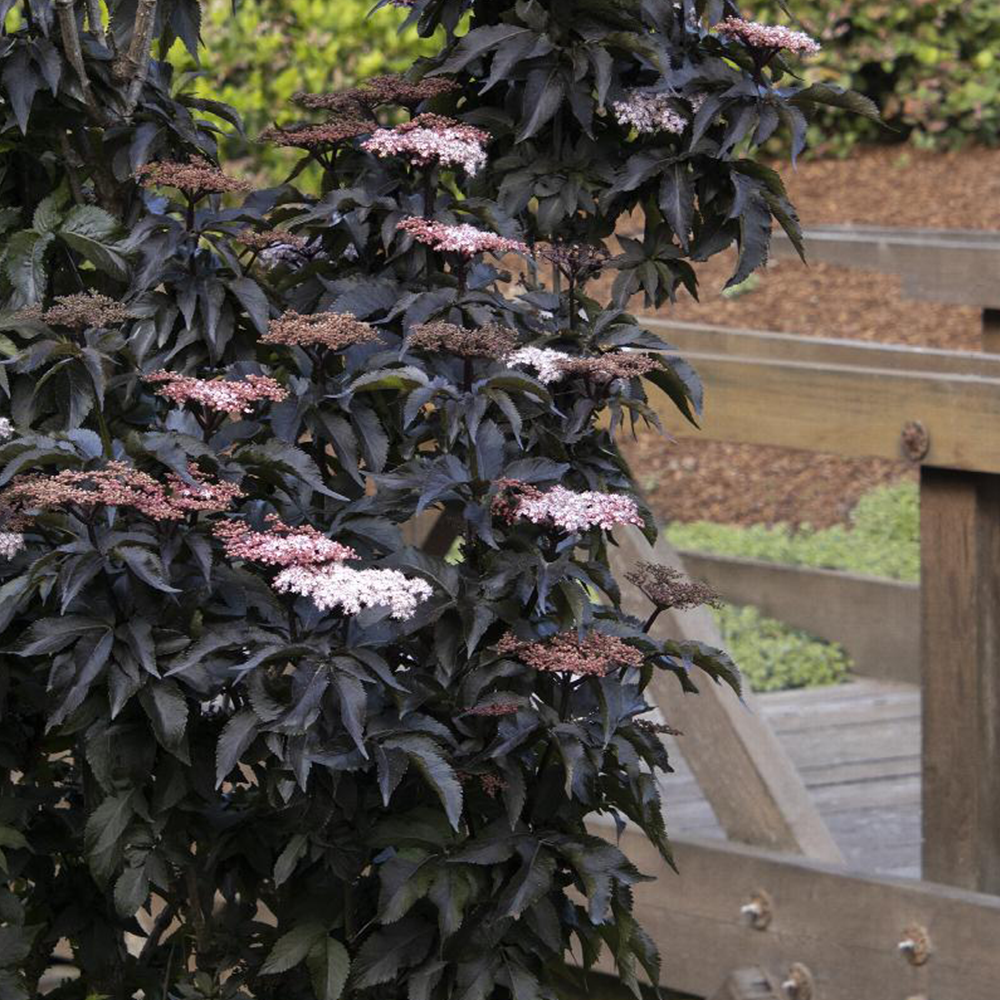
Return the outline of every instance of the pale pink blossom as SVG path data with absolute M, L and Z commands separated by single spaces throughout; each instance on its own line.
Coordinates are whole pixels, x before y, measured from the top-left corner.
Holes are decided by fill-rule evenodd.
M 528 347 L 521 347 L 507 358 L 507 365 L 514 366 L 535 368 L 537 379 L 545 385 L 562 379 L 566 374 L 560 365 L 563 362 L 572 360 L 572 356 L 567 353 L 548 348 Z
M 604 676 L 617 666 L 640 667 L 644 660 L 642 653 L 619 638 L 592 631 L 580 638 L 575 631 L 566 631 L 547 638 L 531 642 L 520 639 L 510 632 L 504 635 L 496 645 L 496 651 L 502 655 L 514 657 L 534 669 L 543 672 L 569 673 L 581 676 Z
M 144 377 L 146 382 L 163 384 L 154 392 L 180 405 L 192 402 L 199 403 L 207 409 L 236 415 L 253 412 L 253 403 L 267 399 L 277 403 L 287 398 L 288 392 L 275 379 L 266 376 L 250 375 L 238 380 L 201 379 L 160 369 Z
M 687 119 L 677 112 L 671 104 L 673 95 L 666 93 L 657 93 L 641 90 L 631 90 L 625 99 L 614 103 L 613 108 L 615 116 L 619 123 L 633 127 L 641 134 L 651 134 L 661 132 L 682 134 L 687 125 Z
M 250 560 L 273 566 L 286 567 L 323 564 L 359 558 L 352 548 L 331 540 L 310 525 L 289 526 L 274 515 L 268 515 L 268 530 L 264 532 L 253 531 L 245 522 L 233 519 L 221 522 L 214 527 L 214 534 L 223 541 L 226 554 L 229 558 Z
M 13 559 L 15 555 L 26 547 L 24 535 L 18 532 L 0 531 L 0 558 L 8 560 Z
M 502 488 L 493 502 L 492 510 L 510 522 L 523 518 L 537 524 L 551 525 L 568 532 L 576 532 L 599 527 L 607 531 L 618 525 L 630 524 L 640 526 L 644 524 L 634 500 L 628 496 L 591 491 L 576 492 L 557 485 L 543 493 L 530 485 L 505 480 L 500 483 Z
M 804 32 L 793 30 L 783 26 L 771 26 L 735 17 L 728 17 L 716 25 L 717 32 L 728 37 L 740 39 L 747 45 L 755 48 L 776 50 L 784 49 L 799 55 L 809 55 L 817 53 L 821 50 L 821 44 Z
M 433 588 L 421 578 L 409 578 L 394 569 L 357 569 L 335 562 L 317 566 L 294 566 L 281 570 L 272 584 L 278 592 L 295 594 L 309 598 L 322 612 L 338 608 L 348 615 L 357 614 L 365 608 L 387 606 L 393 619 L 407 619 L 412 617 L 419 604 L 431 596 Z
M 427 113 L 392 128 L 381 128 L 362 144 L 362 148 L 382 158 L 404 154 L 416 166 L 428 166 L 436 163 L 445 166 L 460 166 L 472 176 L 486 163 L 486 144 L 489 140 L 489 134 L 477 128 L 443 116 Z
M 439 252 L 455 252 L 467 257 L 487 252 L 499 255 L 510 253 L 529 254 L 529 249 L 525 243 L 481 230 L 469 224 L 451 225 L 411 216 L 397 222 L 397 230 L 407 233 L 416 240 Z

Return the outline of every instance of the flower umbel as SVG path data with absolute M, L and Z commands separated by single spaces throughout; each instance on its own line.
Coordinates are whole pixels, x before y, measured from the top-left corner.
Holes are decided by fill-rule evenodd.
M 279 567 L 314 565 L 360 558 L 354 549 L 329 539 L 310 525 L 288 526 L 275 515 L 268 515 L 267 520 L 268 530 L 264 532 L 253 531 L 245 522 L 234 519 L 220 522 L 213 529 L 214 535 L 223 541 L 225 553 L 229 558 L 248 560 Z
M 53 306 L 43 311 L 37 306 L 24 309 L 19 314 L 23 318 L 38 319 L 51 326 L 60 327 L 81 331 L 86 329 L 103 328 L 119 325 L 129 319 L 129 312 L 124 304 L 104 295 L 91 291 L 55 297 Z
M 715 25 L 718 33 L 731 38 L 736 38 L 753 48 L 776 50 L 785 49 L 798 55 L 809 55 L 817 53 L 821 50 L 821 44 L 804 32 L 793 30 L 783 26 L 771 26 L 731 16 Z
M 354 115 L 341 115 L 324 123 L 299 125 L 286 128 L 271 125 L 258 136 L 258 141 L 270 143 L 277 146 L 310 149 L 325 146 L 333 146 L 373 131 L 374 126 L 371 122 Z
M 161 383 L 161 387 L 154 389 L 155 393 L 181 405 L 192 402 L 200 404 L 209 410 L 228 413 L 235 416 L 253 411 L 253 403 L 264 400 L 281 402 L 289 395 L 282 385 L 268 376 L 250 375 L 238 380 L 201 379 L 160 369 L 145 376 L 145 381 L 152 383 Z
M 535 369 L 537 379 L 545 385 L 559 380 L 565 375 L 561 365 L 565 361 L 572 361 L 572 356 L 567 353 L 547 348 L 541 348 L 528 346 L 519 349 L 509 356 L 508 361 L 509 366 L 530 367 Z
M 0 558 L 7 560 L 13 559 L 15 555 L 26 547 L 24 535 L 18 532 L 0 531 Z
M 615 116 L 619 123 L 634 128 L 641 134 L 651 134 L 662 132 L 682 134 L 688 123 L 687 119 L 677 112 L 672 105 L 673 95 L 666 93 L 644 91 L 637 89 L 628 93 L 625 100 L 616 102 L 613 106 Z
M 362 148 L 382 158 L 404 154 L 414 165 L 423 166 L 438 164 L 445 166 L 461 166 L 470 175 L 475 175 L 487 160 L 485 146 L 489 139 L 489 134 L 479 129 L 447 117 L 428 113 L 390 129 L 380 129 L 362 144 Z
M 480 230 L 469 224 L 450 225 L 412 216 L 399 221 L 396 228 L 436 251 L 458 253 L 467 258 L 487 252 L 499 255 L 510 253 L 530 254 L 529 248 L 522 242 Z
M 533 523 L 550 525 L 569 532 L 583 531 L 598 527 L 607 531 L 620 524 L 644 525 L 634 500 L 628 496 L 590 491 L 576 492 L 557 485 L 542 493 L 530 485 L 502 479 L 497 485 L 501 487 L 492 504 L 492 512 L 512 524 L 515 520 L 526 519 Z
M 409 578 L 395 569 L 354 569 L 335 562 L 317 566 L 293 566 L 282 570 L 272 584 L 277 591 L 307 597 L 322 611 L 340 608 L 345 614 L 354 615 L 368 607 L 387 606 L 393 619 L 408 619 L 414 614 L 418 605 L 432 595 L 430 584 L 420 578 Z
M 408 349 L 439 353 L 448 353 L 467 358 L 489 358 L 499 360 L 505 358 L 513 351 L 518 338 L 514 331 L 500 324 L 489 324 L 472 329 L 468 329 L 443 321 L 434 321 L 414 327 L 407 342 Z
M 625 574 L 625 578 L 639 589 L 653 605 L 660 609 L 669 609 L 686 610 L 703 605 L 717 606 L 719 601 L 717 593 L 705 584 L 686 580 L 681 572 L 671 567 L 641 561 L 636 567 Z
M 261 338 L 261 343 L 295 346 L 315 345 L 337 350 L 359 343 L 376 339 L 377 334 L 370 325 L 356 319 L 353 314 L 328 312 L 305 315 L 289 311 L 269 323 L 268 333 Z
M 146 164 L 137 171 L 136 176 L 148 186 L 165 186 L 177 188 L 192 196 L 200 196 L 212 193 L 245 192 L 250 190 L 251 186 L 248 182 L 229 177 L 219 168 L 203 157 L 195 157 L 185 163 L 164 161 Z
M 637 667 L 643 665 L 643 653 L 616 637 L 590 630 L 581 641 L 575 631 L 566 631 L 546 639 L 533 642 L 520 639 L 508 632 L 496 645 L 497 652 L 517 659 L 536 670 L 544 672 L 563 672 L 584 676 L 604 676 L 617 667 Z

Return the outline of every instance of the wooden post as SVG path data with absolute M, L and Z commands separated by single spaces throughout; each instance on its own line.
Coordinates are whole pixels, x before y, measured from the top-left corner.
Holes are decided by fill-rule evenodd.
M 923 878 L 981 892 L 1000 894 L 1000 475 L 952 471 L 925 467 L 921 471 L 922 748 L 923 758 L 922 815 L 923 834 Z M 983 314 L 983 348 L 988 351 L 1000 349 L 1000 313 L 988 308 Z
M 771 977 L 762 969 L 754 967 L 738 970 L 728 977 L 720 992 L 714 995 L 713 1000 L 781 1000 L 778 988 Z

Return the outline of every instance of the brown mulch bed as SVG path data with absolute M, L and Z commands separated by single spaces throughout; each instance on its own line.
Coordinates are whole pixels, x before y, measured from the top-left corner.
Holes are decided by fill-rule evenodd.
M 659 517 L 686 521 L 702 519 L 740 523 L 808 522 L 819 527 L 842 522 L 860 495 L 874 486 L 915 475 L 905 464 L 878 460 L 855 460 L 784 449 L 727 445 L 691 440 L 669 444 L 647 432 L 625 450 Z M 784 261 L 770 265 L 738 296 L 726 298 L 719 293 L 733 266 L 728 255 L 700 267 L 701 302 L 686 297 L 660 313 L 670 319 L 815 336 L 827 336 L 961 350 L 978 349 L 981 315 L 976 309 L 903 299 L 897 278 L 827 265 Z M 805 226 L 826 222 L 925 228 L 1000 229 L 1000 151 L 978 150 L 941 154 L 891 147 L 863 151 L 846 160 L 823 160 L 801 163 L 796 171 L 781 170 Z M 631 307 L 641 311 L 640 300 Z

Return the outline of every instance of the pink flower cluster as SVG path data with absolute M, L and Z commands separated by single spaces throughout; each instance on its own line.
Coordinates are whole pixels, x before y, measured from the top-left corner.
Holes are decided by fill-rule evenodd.
M 279 567 L 314 565 L 359 558 L 352 548 L 329 539 L 316 529 L 308 525 L 293 527 L 284 523 L 275 515 L 268 515 L 268 530 L 264 532 L 253 531 L 245 522 L 233 519 L 221 522 L 214 527 L 214 534 L 223 541 L 226 555 L 233 559 L 243 559 Z
M 382 158 L 405 154 L 414 165 L 427 166 L 435 163 L 445 166 L 461 166 L 470 175 L 475 175 L 487 160 L 485 146 L 489 139 L 489 134 L 479 129 L 447 117 L 428 112 L 395 127 L 379 129 L 362 144 L 362 148 Z
M 439 252 L 456 252 L 468 258 L 481 253 L 492 253 L 498 255 L 509 253 L 530 254 L 529 249 L 525 243 L 480 230 L 469 224 L 450 225 L 412 216 L 403 219 L 397 223 L 397 230 L 407 233 L 416 240 Z
M 316 566 L 292 566 L 282 570 L 272 584 L 277 591 L 307 597 L 321 610 L 331 610 L 339 607 L 345 614 L 354 615 L 366 608 L 388 605 L 392 619 L 411 619 L 419 604 L 431 596 L 432 590 L 429 584 L 421 578 L 409 578 L 395 569 L 370 569 L 356 570 L 338 563 L 328 563 Z
M 613 108 L 616 119 L 621 124 L 633 127 L 641 134 L 650 134 L 661 132 L 682 134 L 687 125 L 687 120 L 675 111 L 671 104 L 672 95 L 665 93 L 656 93 L 640 90 L 632 90 L 623 101 L 614 102 Z
M 236 380 L 201 379 L 160 369 L 144 377 L 146 382 L 163 384 L 154 392 L 180 405 L 192 402 L 198 403 L 210 410 L 229 413 L 234 416 L 252 412 L 252 403 L 268 399 L 277 403 L 287 398 L 288 393 L 275 379 L 265 376 L 249 375 L 242 379 Z
M 527 484 L 511 480 L 500 480 L 500 489 L 493 501 L 492 511 L 511 523 L 522 518 L 537 524 L 549 524 L 568 532 L 576 532 L 599 527 L 607 531 L 620 524 L 643 525 L 635 501 L 626 496 L 590 491 L 576 492 L 557 485 L 544 493 Z
M 771 26 L 735 17 L 728 17 L 717 24 L 716 28 L 720 34 L 743 41 L 747 45 L 755 48 L 775 50 L 784 49 L 799 55 L 809 55 L 817 53 L 821 50 L 821 44 L 804 32 L 793 30 L 783 26 Z
M 25 548 L 25 540 L 23 534 L 18 532 L 0 531 L 0 558 L 8 560 L 12 559 L 18 552 Z
M 101 470 L 84 471 L 64 470 L 55 475 L 34 474 L 15 478 L 0 496 L 0 508 L 10 512 L 38 509 L 58 509 L 72 505 L 130 507 L 155 520 L 178 520 L 190 513 L 200 511 L 220 512 L 229 508 L 243 493 L 235 484 L 223 481 L 215 482 L 207 480 L 196 466 L 189 466 L 190 484 L 171 472 L 165 485 L 150 476 L 119 461 L 111 461 Z
M 617 666 L 642 666 L 643 654 L 619 638 L 594 631 L 588 632 L 581 641 L 575 631 L 566 631 L 536 642 L 521 640 L 510 632 L 501 638 L 496 647 L 497 653 L 515 657 L 533 669 L 543 672 L 563 672 L 584 676 L 604 676 Z

